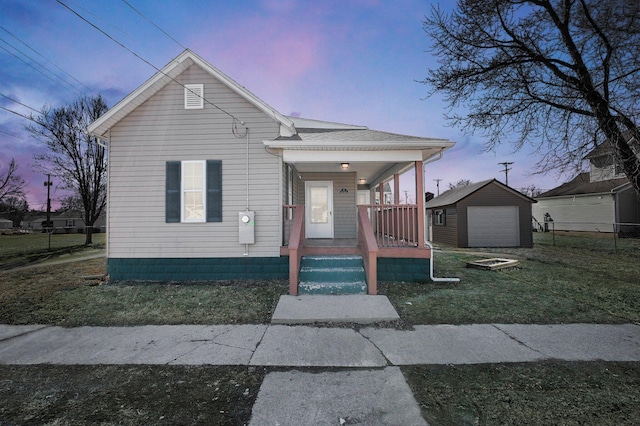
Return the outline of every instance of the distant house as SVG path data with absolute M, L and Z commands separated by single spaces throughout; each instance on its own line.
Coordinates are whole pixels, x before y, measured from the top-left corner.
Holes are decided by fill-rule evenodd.
M 603 144 L 596 148 L 585 157 L 589 162 L 589 172 L 580 173 L 573 179 L 536 197 L 537 203 L 533 208 L 533 216 L 538 222 L 543 222 L 546 214 L 552 219 L 554 229 L 569 231 L 614 232 L 614 223 L 640 223 L 640 200 L 631 184 L 624 174 L 619 164 L 615 161 L 612 150 L 609 146 Z
M 396 267 L 400 280 L 429 264 L 430 251 L 424 246 L 424 199 L 401 209 L 397 200 L 383 207 L 371 202 L 378 199 L 385 203 L 385 183 L 407 170 L 415 169 L 417 194 L 424 192 L 422 162 L 440 155 L 455 144 L 447 140 L 402 135 L 372 130 L 362 126 L 285 116 L 190 50 L 185 51 L 88 127 L 89 132 L 109 148 L 108 239 L 108 273 L 113 280 L 197 280 L 289 278 L 291 294 L 297 294 L 301 256 L 312 254 L 362 254 L 369 293 L 375 293 L 376 276 Z M 415 218 L 400 234 L 398 219 Z M 384 216 L 385 222 L 375 222 Z
M 457 247 L 533 247 L 533 241 L 531 224 L 532 206 L 534 200 L 494 179 L 451 189 L 425 203 L 430 241 Z
M 46 214 L 40 214 L 26 218 L 23 222 L 26 230 L 37 232 L 44 232 L 48 230 L 55 234 L 67 234 L 84 233 L 86 226 L 81 212 L 75 212 L 71 211 L 60 213 L 51 213 L 51 224 L 47 226 Z M 93 233 L 106 232 L 106 217 L 103 213 L 94 224 L 93 229 Z
M 5 230 L 14 228 L 13 227 L 13 222 L 10 220 L 2 218 L 0 218 L 0 230 Z

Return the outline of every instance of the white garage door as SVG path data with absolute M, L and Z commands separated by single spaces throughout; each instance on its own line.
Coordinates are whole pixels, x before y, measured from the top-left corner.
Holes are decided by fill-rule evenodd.
M 469 247 L 515 247 L 519 246 L 519 211 L 517 206 L 471 206 L 467 208 L 468 238 L 468 243 Z

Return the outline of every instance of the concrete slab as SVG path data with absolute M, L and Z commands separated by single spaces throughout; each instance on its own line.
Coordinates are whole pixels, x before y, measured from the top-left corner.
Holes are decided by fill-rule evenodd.
M 293 326 L 273 325 L 268 328 L 262 340 L 250 362 L 251 365 L 276 366 L 306 366 L 335 367 L 379 367 L 387 365 L 386 360 L 374 345 L 354 330 L 346 328 L 319 328 L 303 326 Z
M 388 367 L 383 369 L 311 373 L 297 371 L 277 372 L 270 373 L 265 377 L 253 408 L 250 426 L 275 425 L 332 425 L 428 425 L 421 416 L 419 406 L 398 367 Z
M 449 325 L 417 326 L 411 331 L 401 331 L 390 329 L 365 328 L 360 331 L 362 335 L 366 337 L 380 349 L 388 360 L 394 365 L 439 364 L 467 364 L 505 362 L 527 362 L 542 359 L 543 355 L 521 344 L 490 324 L 477 324 L 457 326 Z
M 202 345 L 172 361 L 171 364 L 190 365 L 248 365 L 253 355 L 267 328 L 267 325 L 242 325 L 235 327 L 211 340 L 204 341 Z
M 6 340 L 25 334 L 26 334 L 48 327 L 47 325 L 8 325 L 0 324 L 0 342 Z
M 399 320 L 399 316 L 386 296 L 354 295 L 342 295 L 338 296 L 324 295 L 312 295 L 294 296 L 284 295 L 280 297 L 279 302 L 272 317 L 272 324 L 295 324 L 319 322 L 324 323 L 332 322 L 337 323 L 359 323 L 368 324 L 378 322 Z
M 251 325 L 197 326 L 180 325 L 176 326 L 106 327 L 82 327 L 72 328 L 50 327 L 0 343 L 0 363 L 11 364 L 166 364 L 172 363 L 181 364 L 246 364 L 264 333 L 265 325 Z M 235 347 L 230 343 L 235 337 L 238 343 Z
M 616 361 L 640 361 L 640 326 L 632 324 L 609 325 L 595 324 L 561 324 L 559 325 L 495 325 L 501 330 L 526 345 L 542 353 L 547 357 L 571 361 L 589 361 L 593 360 Z

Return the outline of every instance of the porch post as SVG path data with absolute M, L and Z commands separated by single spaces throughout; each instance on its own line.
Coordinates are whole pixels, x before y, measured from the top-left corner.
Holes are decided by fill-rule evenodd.
M 400 189 L 399 178 L 399 174 L 395 173 L 397 174 L 394 174 L 394 204 L 399 206 L 400 202 Z
M 379 193 L 380 205 L 381 205 L 385 204 L 384 195 L 384 182 L 381 182 L 378 187 L 379 189 Z
M 423 165 L 422 161 L 415 161 L 415 178 L 417 211 L 418 233 L 418 247 L 422 248 L 424 246 L 425 224 L 425 203 L 424 184 Z

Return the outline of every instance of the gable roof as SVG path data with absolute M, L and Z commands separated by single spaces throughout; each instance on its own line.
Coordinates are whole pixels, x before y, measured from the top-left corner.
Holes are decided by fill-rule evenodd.
M 436 208 L 455 204 L 474 193 L 491 184 L 495 184 L 517 196 L 533 203 L 537 202 L 536 201 L 517 191 L 501 183 L 494 178 L 487 180 L 451 189 L 425 203 L 425 208 Z
M 621 178 L 591 182 L 589 172 L 583 172 L 578 175 L 572 180 L 539 195 L 535 198 L 545 198 L 563 196 L 585 195 L 594 194 L 601 194 L 615 192 L 622 190 L 631 185 L 627 178 Z
M 188 49 L 187 49 L 169 63 L 139 87 L 119 102 L 88 127 L 88 132 L 95 137 L 103 138 L 108 131 L 122 119 L 172 81 L 190 66 L 196 64 L 260 110 L 280 124 L 280 133 L 284 136 L 290 136 L 296 133 L 293 121 L 275 110 L 244 87 Z

